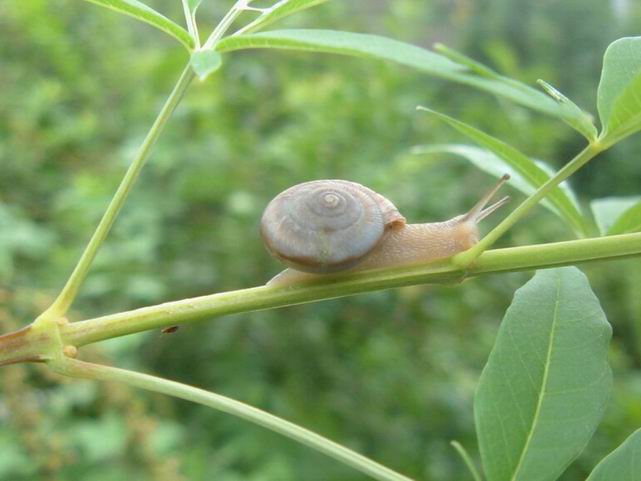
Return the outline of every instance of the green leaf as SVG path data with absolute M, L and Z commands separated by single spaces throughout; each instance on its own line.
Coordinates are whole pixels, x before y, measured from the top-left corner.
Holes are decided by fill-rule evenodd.
M 641 129 L 641 37 L 630 37 L 617 40 L 608 47 L 604 56 L 602 73 L 597 96 L 598 109 L 603 129 L 601 137 L 604 144 L 611 145 L 631 134 Z
M 456 63 L 466 66 L 470 70 L 480 76 L 496 80 L 506 79 L 497 72 L 485 65 L 471 58 L 456 50 L 441 43 L 434 44 L 435 51 L 445 56 Z M 522 84 L 526 88 L 530 88 Z
M 611 387 L 611 372 L 606 360 L 611 328 L 585 276 L 574 266 L 537 272 L 534 278 L 517 291 L 500 328 L 496 342 L 481 376 L 474 403 L 476 424 L 482 460 L 487 478 L 493 481 L 554 481 L 582 450 L 592 436 L 605 409 Z
M 503 76 L 489 67 L 443 44 L 438 43 L 434 45 L 434 50 L 442 54 L 453 61 L 467 67 L 471 71 L 482 78 L 490 79 L 493 85 L 504 89 L 520 99 L 519 103 L 529 106 L 533 103 L 537 103 L 541 101 L 542 96 L 540 92 L 525 84 L 516 80 Z M 596 128 L 592 123 L 592 117 L 580 109 L 562 94 L 543 82 L 545 88 L 554 90 L 558 96 L 548 92 L 557 102 L 560 108 L 558 114 L 564 121 L 584 135 L 592 135 L 586 123 L 592 125 L 593 135 L 590 140 L 596 139 L 597 133 Z
M 465 69 L 442 56 L 416 46 L 379 36 L 373 35 L 338 31 L 302 29 L 274 31 L 228 37 L 217 43 L 216 50 L 223 52 L 245 49 L 258 48 L 288 49 L 332 53 L 390 60 L 437 75 L 444 75 L 458 72 L 462 73 Z
M 506 164 L 511 167 L 531 186 L 538 188 L 550 179 L 552 175 L 539 166 L 530 158 L 513 147 L 471 126 L 446 115 L 420 106 L 419 109 L 432 113 L 460 132 L 469 137 L 482 146 L 490 150 Z M 555 187 L 548 196 L 549 201 L 555 208 L 558 214 L 571 225 L 575 232 L 584 235 L 587 231 L 584 218 L 572 196 L 567 194 L 568 187 L 564 190 L 559 187 Z
M 313 7 L 326 2 L 328 0 L 281 0 L 271 7 L 267 9 L 255 20 L 240 30 L 240 33 L 249 33 L 257 30 L 302 10 Z
M 84 0 L 107 8 L 108 8 L 133 17 L 139 20 L 147 23 L 159 29 L 172 36 L 189 49 L 193 48 L 194 42 L 192 38 L 188 32 L 177 24 L 155 10 L 140 1 L 134 0 Z
M 591 143 L 597 140 L 598 134 L 597 129 L 593 122 L 593 117 L 579 107 L 571 100 L 551 85 L 544 81 L 539 79 L 538 81 L 539 85 L 569 113 L 563 116 L 563 120 L 569 125 L 584 136 Z
M 563 118 L 567 113 L 555 102 L 541 92 L 530 88 L 511 79 L 507 79 L 499 81 L 492 79 L 482 78 L 470 75 L 458 75 L 450 79 L 455 81 L 484 90 L 529 108 L 555 117 Z
M 213 49 L 207 49 L 205 50 L 199 50 L 193 53 L 190 61 L 192 68 L 201 81 L 206 79 L 209 75 L 219 69 L 222 65 L 222 55 Z
M 641 231 L 641 200 L 640 200 L 625 211 L 618 217 L 612 226 L 608 231 L 609 235 L 621 234 Z
M 444 56 L 416 46 L 380 36 L 348 32 L 310 29 L 272 31 L 228 37 L 218 42 L 216 49 L 221 52 L 257 48 L 288 49 L 350 55 L 391 61 L 414 68 L 431 75 L 468 85 L 508 99 L 537 111 L 559 117 L 566 115 L 565 111 L 557 103 L 541 92 L 509 79 L 497 80 L 493 78 L 480 77 L 466 65 L 456 63 Z
M 630 436 L 616 449 L 602 460 L 596 467 L 587 479 L 587 481 L 641 481 L 641 428 Z
M 466 67 L 480 77 L 492 80 L 490 84 L 506 90 L 505 95 L 526 106 L 540 102 L 542 97 L 540 92 L 525 84 L 516 80 L 503 76 L 489 67 L 445 45 L 438 43 L 434 45 L 434 50 L 442 54 L 453 61 Z M 559 105 L 560 109 L 557 115 L 569 125 L 588 138 L 591 142 L 597 138 L 597 131 L 592 121 L 592 116 L 586 113 L 579 108 L 570 100 L 548 84 L 540 80 L 538 81 Z M 481 80 L 472 78 L 476 83 Z
M 636 196 L 634 197 L 612 197 L 595 200 L 591 202 L 590 206 L 600 232 L 603 235 L 619 234 L 629 232 L 635 232 L 641 229 L 641 197 Z
M 506 173 L 510 175 L 509 185 L 528 196 L 535 192 L 536 188 L 514 167 L 506 162 L 491 151 L 474 146 L 459 144 L 437 144 L 433 145 L 424 145 L 413 147 L 412 152 L 416 154 L 451 154 L 459 156 L 469 161 L 479 169 L 497 178 L 501 177 Z M 562 182 L 559 187 L 574 206 L 575 210 L 579 211 L 578 201 L 567 182 Z M 553 174 L 553 169 L 545 163 L 537 159 L 532 159 L 536 166 L 550 178 Z M 563 215 L 558 208 L 546 198 L 540 204 L 563 219 Z

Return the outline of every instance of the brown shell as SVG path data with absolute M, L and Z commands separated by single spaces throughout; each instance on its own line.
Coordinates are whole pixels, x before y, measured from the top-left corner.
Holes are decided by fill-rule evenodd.
M 269 252 L 286 264 L 298 270 L 318 273 L 338 271 L 354 266 L 376 246 L 386 229 L 399 227 L 405 225 L 405 219 L 391 202 L 381 195 L 360 184 L 342 180 L 319 180 L 296 185 L 281 193 L 268 204 L 261 221 L 261 234 Z

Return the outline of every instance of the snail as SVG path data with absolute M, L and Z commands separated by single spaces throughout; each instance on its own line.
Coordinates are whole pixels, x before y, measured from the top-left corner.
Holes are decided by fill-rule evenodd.
M 277 195 L 266 207 L 261 220 L 260 232 L 267 250 L 274 256 L 289 267 L 268 282 L 269 286 L 279 286 L 319 279 L 322 275 L 341 272 L 350 272 L 432 262 L 450 257 L 471 247 L 479 241 L 478 223 L 508 201 L 510 197 L 505 197 L 488 206 L 491 199 L 509 178 L 507 174 L 466 213 L 445 221 L 432 223 L 408 224 L 393 203 L 380 194 L 358 183 L 342 180 L 318 180 L 298 184 Z

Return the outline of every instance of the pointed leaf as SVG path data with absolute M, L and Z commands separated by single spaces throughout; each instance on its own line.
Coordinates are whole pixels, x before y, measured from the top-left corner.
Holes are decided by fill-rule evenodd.
M 433 47 L 435 51 L 445 56 L 454 62 L 465 66 L 473 72 L 480 76 L 496 80 L 503 79 L 500 74 L 489 67 L 479 62 L 448 46 L 441 43 L 436 43 Z M 526 88 L 530 88 L 524 85 L 522 85 Z
M 374 35 L 338 31 L 302 29 L 303 30 L 283 30 L 228 37 L 217 43 L 216 49 L 221 52 L 252 48 L 263 48 L 286 49 L 332 53 L 374 58 L 394 61 L 409 66 L 437 75 L 456 72 L 463 72 L 465 69 L 442 56 L 416 46 Z
M 194 43 L 189 33 L 184 29 L 166 17 L 145 4 L 137 0 L 84 0 L 107 8 L 108 8 L 133 17 L 139 20 L 147 23 L 161 30 L 175 38 L 189 49 L 193 48 Z
M 593 434 L 603 414 L 611 387 L 611 372 L 607 362 L 607 351 L 611 328 L 585 276 L 574 266 L 537 272 L 534 278 L 517 291 L 500 328 L 495 345 L 481 376 L 474 403 L 476 424 L 482 460 L 487 477 L 493 481 L 554 481 L 583 449 Z
M 598 108 L 603 130 L 601 137 L 606 145 L 611 145 L 631 134 L 641 129 L 641 37 L 630 37 L 617 40 L 608 47 L 604 56 L 602 74 L 598 90 Z
M 212 49 L 198 50 L 192 54 L 190 62 L 193 70 L 198 76 L 201 81 L 206 79 L 207 76 L 219 69 L 222 65 L 222 58 L 221 54 Z
M 612 235 L 635 232 L 641 231 L 641 201 L 639 201 L 624 212 L 618 217 L 612 227 L 609 229 L 608 234 Z
M 291 15 L 299 11 L 319 5 L 326 2 L 328 0 L 281 0 L 270 8 L 266 9 L 264 13 L 255 20 L 243 28 L 242 28 L 240 32 L 245 33 L 253 32 L 281 19 Z
M 414 68 L 432 75 L 474 87 L 508 99 L 537 111 L 559 117 L 565 116 L 565 111 L 557 103 L 541 92 L 514 81 L 480 77 L 466 65 L 456 63 L 444 56 L 413 45 L 375 35 L 326 30 L 302 29 L 298 30 L 282 30 L 240 35 L 228 37 L 217 43 L 216 49 L 221 52 L 255 48 L 285 49 L 331 53 L 373 58 L 392 61 Z
M 591 115 L 585 112 L 571 100 L 547 82 L 539 79 L 538 83 L 545 89 L 548 94 L 567 110 L 568 115 L 563 117 L 563 120 L 569 125 L 584 136 L 590 142 L 594 142 L 598 136 L 598 132 Z
M 636 196 L 634 197 L 613 197 L 593 200 L 590 205 L 599 230 L 602 235 L 610 235 L 636 231 L 641 230 L 641 198 Z
M 630 436 L 617 448 L 600 462 L 589 476 L 587 481 L 641 481 L 641 428 Z
M 480 77 L 490 79 L 493 84 L 500 85 L 508 91 L 512 91 L 521 98 L 523 104 L 529 106 L 530 102 L 539 102 L 541 98 L 541 93 L 529 86 L 516 80 L 503 76 L 489 67 L 443 44 L 438 43 L 434 45 L 434 50 L 440 53 L 455 62 L 465 66 Z M 538 81 L 558 104 L 561 110 L 559 114 L 563 121 L 593 142 L 597 137 L 597 130 L 592 121 L 592 117 L 580 109 L 570 100 L 548 84 L 540 80 Z
M 566 115 L 566 111 L 555 102 L 543 93 L 524 85 L 511 79 L 497 80 L 464 74 L 462 75 L 451 76 L 451 80 L 483 90 L 505 98 L 516 103 L 529 108 L 555 117 L 562 118 Z
M 520 171 L 506 162 L 491 151 L 474 146 L 459 144 L 436 144 L 413 147 L 412 152 L 416 154 L 433 154 L 446 153 L 456 155 L 464 158 L 481 170 L 497 178 L 501 178 L 506 173 L 510 175 L 509 185 L 515 188 L 528 196 L 535 192 L 536 187 L 527 180 Z M 562 182 L 559 187 L 573 204 L 578 213 L 579 206 L 575 196 L 567 182 Z M 549 165 L 537 159 L 532 159 L 535 165 L 551 179 L 554 171 Z M 563 214 L 548 199 L 544 199 L 540 204 L 563 219 Z
M 424 107 L 418 109 L 434 114 L 454 128 L 484 147 L 490 150 L 516 171 L 533 187 L 538 188 L 550 179 L 551 175 L 538 166 L 533 160 L 513 147 L 465 123 L 443 114 Z M 578 205 L 561 188 L 557 187 L 547 196 L 550 202 L 577 233 L 584 234 L 588 231 Z

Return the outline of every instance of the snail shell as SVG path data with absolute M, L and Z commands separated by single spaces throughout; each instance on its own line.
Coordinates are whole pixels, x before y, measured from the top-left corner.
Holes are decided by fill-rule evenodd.
M 359 263 L 380 241 L 386 230 L 400 228 L 405 225 L 405 219 L 391 201 L 374 191 L 358 183 L 342 180 L 319 180 L 299 184 L 287 189 L 272 200 L 264 211 L 261 222 L 261 234 L 265 244 L 270 253 L 295 270 L 313 273 L 329 273 L 349 268 Z

